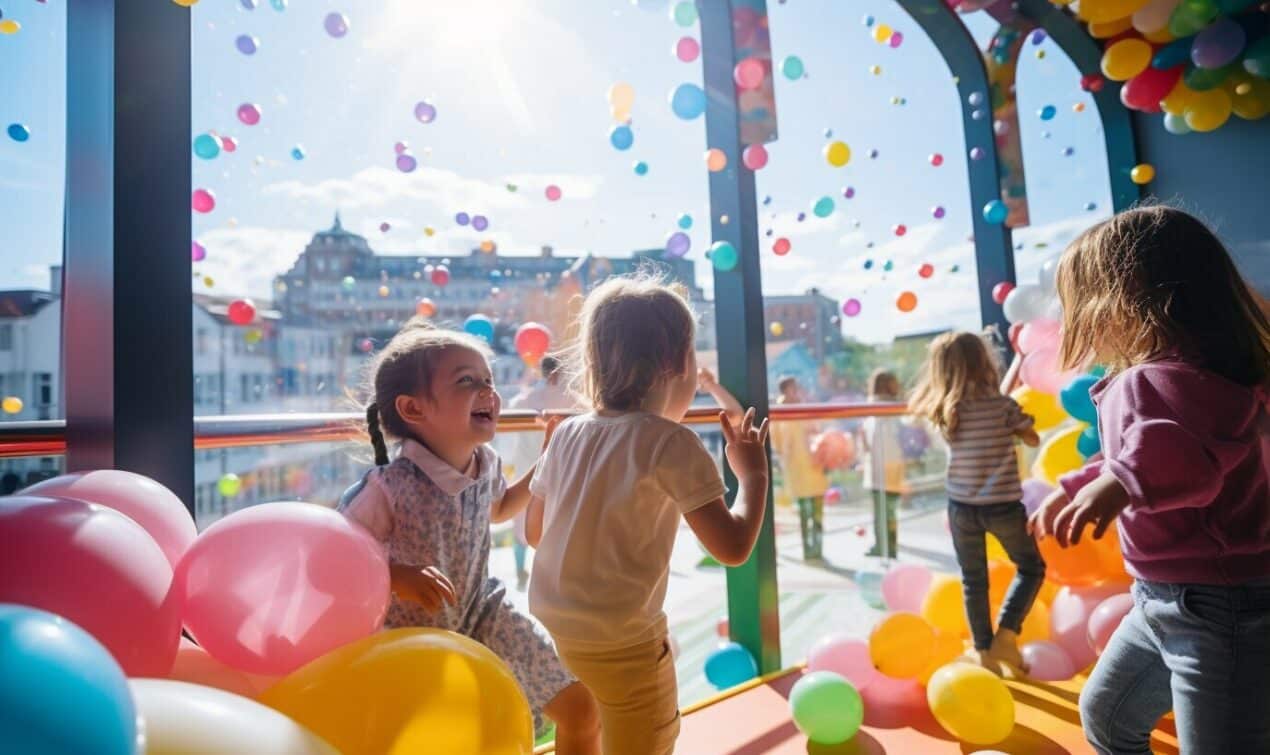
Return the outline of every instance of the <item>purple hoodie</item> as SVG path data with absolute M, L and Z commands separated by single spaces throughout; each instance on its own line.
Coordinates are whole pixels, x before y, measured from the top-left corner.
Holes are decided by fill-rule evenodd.
M 1104 459 L 1063 477 L 1059 482 L 1069 497 L 1104 471 L 1112 473 L 1129 493 L 1130 503 L 1119 517 L 1118 528 L 1128 572 L 1137 578 L 1160 582 L 1230 585 L 1270 576 L 1270 431 L 1264 390 L 1243 386 L 1184 362 L 1170 360 L 1137 365 L 1095 385 L 1091 393 L 1097 408 Z

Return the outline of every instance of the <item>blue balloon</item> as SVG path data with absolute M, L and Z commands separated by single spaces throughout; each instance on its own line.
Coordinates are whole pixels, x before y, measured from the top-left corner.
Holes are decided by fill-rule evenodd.
M 1086 459 L 1101 451 L 1101 443 L 1097 425 L 1090 425 L 1078 436 L 1076 446 L 1078 453 Z
M 6 752 L 69 755 L 92 752 L 96 755 L 131 755 L 135 752 L 137 715 L 124 672 L 106 648 L 81 628 L 59 616 L 24 606 L 0 603 L 0 739 Z
M 1039 116 L 1043 121 L 1047 121 L 1051 120 L 1055 117 L 1057 110 L 1055 106 L 1051 104 L 1047 104 L 1038 112 Z
M 1157 50 L 1151 62 L 1151 67 L 1161 70 L 1166 70 L 1189 61 L 1191 49 L 1194 40 L 1193 36 L 1174 41 Z
M 12 123 L 7 128 L 7 132 L 10 138 L 18 142 L 25 142 L 29 140 L 31 133 L 28 127 L 23 124 L 17 123 Z
M 1002 200 L 993 200 L 985 204 L 982 212 L 985 220 L 991 224 L 998 225 L 1004 222 L 1008 216 L 1008 208 Z
M 670 100 L 671 107 L 675 115 L 684 120 L 692 120 L 699 117 L 704 113 L 706 106 L 706 94 L 700 87 L 691 83 L 682 83 L 671 93 Z
M 649 172 L 649 167 L 647 163 L 643 161 L 638 161 L 633 165 L 633 170 L 636 175 L 643 176 Z
M 617 125 L 610 131 L 609 138 L 612 146 L 618 150 L 627 150 L 633 145 L 634 137 L 632 129 L 626 125 Z
M 1060 391 L 1060 401 L 1064 410 L 1074 418 L 1082 422 L 1097 424 L 1097 411 L 1090 395 L 1090 389 L 1098 382 L 1098 378 L 1092 375 L 1083 375 L 1074 379 Z
M 781 69 L 786 78 L 790 80 L 796 80 L 802 77 L 805 72 L 805 66 L 802 60 L 798 56 L 790 55 L 784 58 L 781 63 Z
M 707 657 L 705 664 L 705 673 L 708 681 L 719 690 L 726 689 L 754 678 L 758 675 L 758 667 L 754 658 L 746 648 L 735 642 L 728 642 L 722 644 Z
M 813 213 L 816 217 L 825 218 L 832 214 L 835 208 L 834 200 L 828 196 L 823 196 L 815 201 L 812 209 Z
M 734 269 L 738 263 L 739 259 L 739 254 L 735 247 L 728 241 L 719 241 L 712 245 L 710 249 L 710 258 L 715 269 L 724 272 L 729 271 Z
M 219 140 L 215 137 L 209 134 L 204 133 L 196 137 L 193 144 L 193 148 L 195 155 L 202 159 L 209 160 L 213 159 L 218 156 L 221 150 Z
M 489 343 L 493 343 L 495 330 L 492 320 L 485 315 L 477 314 L 473 314 L 466 319 L 463 326 L 464 331 L 472 335 L 482 339 Z
M 305 159 L 306 153 L 302 145 L 297 145 L 291 149 L 291 155 L 294 160 L 299 161 Z
M 683 213 L 678 217 L 677 224 L 681 229 L 686 230 L 690 229 L 693 224 L 693 218 L 688 213 Z

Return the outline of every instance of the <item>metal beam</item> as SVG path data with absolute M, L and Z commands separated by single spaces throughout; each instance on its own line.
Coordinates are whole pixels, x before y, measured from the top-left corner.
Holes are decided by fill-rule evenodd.
M 1106 80 L 1100 91 L 1092 93 L 1101 122 L 1107 154 L 1108 176 L 1114 212 L 1126 210 L 1141 197 L 1141 188 L 1130 179 L 1130 172 L 1137 163 L 1137 143 L 1130 111 L 1120 102 L 1119 95 L 1121 84 Z M 1017 10 L 1037 23 L 1074 63 L 1081 75 L 1101 75 L 1102 49 L 1077 20 L 1064 10 L 1051 4 L 1048 0 L 1017 0 Z
M 67 0 L 67 156 L 62 340 L 67 414 L 68 471 L 113 467 L 142 473 L 168 486 L 193 510 L 194 499 L 192 322 L 190 241 L 191 23 L 188 7 L 150 0 Z
M 974 40 L 957 15 L 943 0 L 898 0 L 899 4 L 919 25 L 939 50 L 955 79 L 960 101 L 966 149 L 979 148 L 984 152 L 982 159 L 968 161 L 970 197 L 981 319 L 984 326 L 996 326 L 1004 336 L 1008 325 L 1000 305 L 993 301 L 991 293 L 994 286 L 1001 281 L 1016 282 L 1011 233 L 1006 225 L 989 223 L 984 219 L 983 208 L 988 202 L 1001 199 L 999 179 L 999 160 L 988 99 L 990 88 L 981 53 Z M 969 104 L 970 95 L 977 92 L 984 97 L 984 116 L 976 120 L 972 114 L 977 108 Z
M 765 344 L 754 173 L 743 166 L 737 93 L 732 73 L 738 60 L 732 30 L 733 0 L 697 0 L 701 29 L 704 82 L 707 95 L 706 128 L 708 145 L 726 152 L 729 168 L 709 175 L 712 240 L 730 242 L 739 253 L 739 262 L 731 271 L 714 271 L 715 314 L 718 346 L 719 380 L 745 406 L 753 406 L 760 420 L 768 414 Z M 751 650 L 763 674 L 780 668 L 779 613 L 772 497 L 769 485 L 767 510 L 755 549 L 745 565 L 727 570 L 729 625 L 732 639 Z M 735 478 L 725 464 L 725 480 L 730 491 L 738 489 Z

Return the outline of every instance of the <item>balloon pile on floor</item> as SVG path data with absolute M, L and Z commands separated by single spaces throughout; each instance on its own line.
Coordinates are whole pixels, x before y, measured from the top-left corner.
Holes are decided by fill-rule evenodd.
M 167 488 L 141 475 L 109 469 L 56 477 L 0 502 L 0 710 L 25 712 L 20 716 L 0 716 L 0 740 L 15 751 L 47 754 L 156 755 L 196 752 L 249 752 L 268 755 L 434 752 L 530 753 L 534 731 L 527 701 L 508 668 L 484 645 L 450 632 L 418 628 L 379 631 L 389 605 L 387 554 L 368 532 L 329 508 L 297 502 L 267 503 L 239 510 L 198 534 L 183 503 Z
M 1100 68 L 1108 79 L 1124 82 L 1119 99 L 1128 108 L 1148 113 L 1163 113 L 1164 127 L 1172 134 L 1213 131 L 1225 124 L 1232 114 L 1249 121 L 1270 115 L 1270 38 L 1264 5 L 1242 0 L 1082 0 L 1076 15 L 1088 25 L 1089 34 L 1105 44 Z

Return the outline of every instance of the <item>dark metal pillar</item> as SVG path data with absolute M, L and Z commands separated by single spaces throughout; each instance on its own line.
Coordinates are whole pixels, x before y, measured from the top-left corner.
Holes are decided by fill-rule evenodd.
M 190 288 L 191 98 L 191 11 L 166 0 L 67 0 L 67 151 L 63 310 L 63 343 L 69 471 L 111 467 L 142 473 L 170 487 L 192 510 L 194 503 L 192 313 Z
M 715 310 L 720 381 L 745 406 L 753 406 L 760 420 L 768 414 L 764 321 L 754 173 L 743 166 L 736 86 L 732 77 L 737 58 L 732 31 L 732 0 L 698 0 L 705 88 L 708 100 L 705 116 L 708 145 L 726 152 L 729 169 L 709 174 L 712 239 L 730 242 L 740 255 L 735 269 L 714 272 Z M 779 614 L 772 500 L 769 486 L 767 512 L 753 554 L 745 565 L 727 570 L 730 633 L 732 639 L 750 649 L 763 673 L 780 669 Z M 724 472 L 729 491 L 738 489 L 730 468 Z

